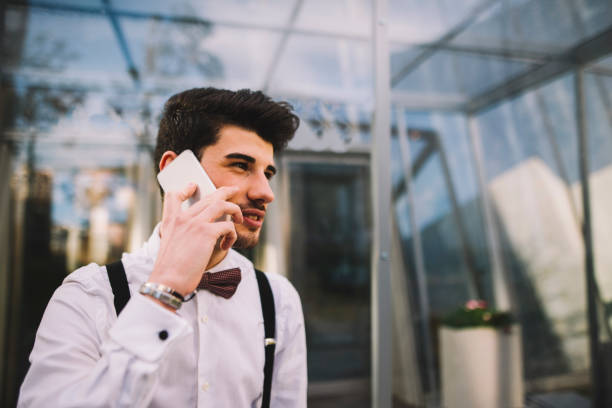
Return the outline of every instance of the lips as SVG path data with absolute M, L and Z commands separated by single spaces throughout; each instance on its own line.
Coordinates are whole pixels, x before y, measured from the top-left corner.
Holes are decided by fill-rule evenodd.
M 262 226 L 265 215 L 265 211 L 260 210 L 253 208 L 242 209 L 243 219 L 243 225 L 249 228 L 259 228 Z

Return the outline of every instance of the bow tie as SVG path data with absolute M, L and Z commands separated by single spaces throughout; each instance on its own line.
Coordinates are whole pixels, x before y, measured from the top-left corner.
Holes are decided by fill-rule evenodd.
M 216 295 L 220 296 L 227 299 L 233 296 L 241 279 L 241 273 L 240 268 L 233 268 L 213 273 L 204 273 L 197 289 L 205 289 Z

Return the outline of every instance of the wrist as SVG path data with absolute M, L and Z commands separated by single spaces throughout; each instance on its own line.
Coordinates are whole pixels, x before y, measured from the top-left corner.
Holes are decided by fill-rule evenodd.
M 177 308 L 176 310 L 172 307 L 165 304 L 158 299 L 149 295 L 142 295 L 146 298 L 156 303 L 165 309 L 171 312 L 176 313 Z
M 149 281 L 144 283 L 139 290 L 141 294 L 152 298 L 163 305 L 176 311 L 180 308 L 185 299 L 182 295 L 170 287 L 162 284 Z
M 194 291 L 198 282 L 192 283 L 189 275 L 183 271 L 188 268 L 174 266 L 170 266 L 160 263 L 155 265 L 153 271 L 149 276 L 148 281 L 154 283 L 163 285 L 171 288 L 179 294 L 184 297 Z
M 169 274 L 157 274 L 154 272 L 148 277 L 147 283 L 159 284 L 164 286 L 170 288 L 178 295 L 183 298 L 194 290 L 189 290 L 188 284 L 177 279 L 177 277 Z

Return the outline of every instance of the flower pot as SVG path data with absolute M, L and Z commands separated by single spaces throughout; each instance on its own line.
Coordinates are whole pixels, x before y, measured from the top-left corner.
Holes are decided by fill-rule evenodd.
M 440 328 L 442 406 L 446 408 L 494 408 L 523 407 L 523 372 L 520 329 L 516 324 L 505 329 L 485 327 L 455 329 L 447 327 Z

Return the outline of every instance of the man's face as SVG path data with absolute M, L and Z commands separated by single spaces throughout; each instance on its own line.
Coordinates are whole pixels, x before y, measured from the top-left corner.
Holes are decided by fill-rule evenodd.
M 243 224 L 235 224 L 238 238 L 234 246 L 240 248 L 251 248 L 257 244 L 267 205 L 274 200 L 274 195 L 271 189 L 269 182 L 276 172 L 273 157 L 273 146 L 261 138 L 254 132 L 232 125 L 226 125 L 221 128 L 218 141 L 213 145 L 205 147 L 202 154 L 201 163 L 216 187 L 229 186 L 239 186 L 239 191 L 230 201 L 240 206 L 244 219 Z

